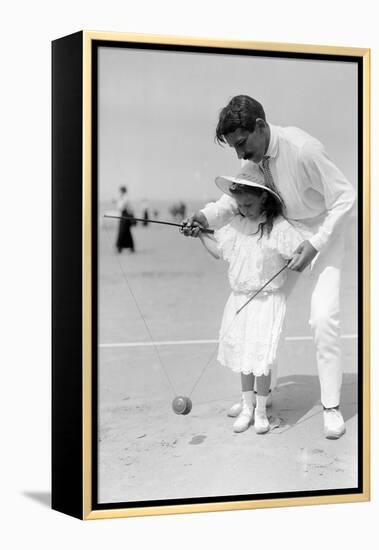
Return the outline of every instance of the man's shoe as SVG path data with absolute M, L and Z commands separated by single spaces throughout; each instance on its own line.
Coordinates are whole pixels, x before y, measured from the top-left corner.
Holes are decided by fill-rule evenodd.
M 338 408 L 324 408 L 324 429 L 325 437 L 329 439 L 338 439 L 344 434 L 346 430 L 344 421 L 343 417 Z
M 237 433 L 240 433 L 247 430 L 251 424 L 254 416 L 254 409 L 250 410 L 246 408 L 244 408 L 240 413 L 237 418 L 233 425 L 233 431 Z
M 242 409 L 242 401 L 237 403 L 236 403 L 231 406 L 227 413 L 227 416 L 234 418 L 238 416 L 241 413 Z M 270 391 L 267 398 L 266 407 L 268 408 L 272 407 L 272 392 Z M 255 396 L 254 398 L 254 407 L 255 405 Z
M 234 418 L 238 416 L 241 413 L 242 409 L 242 402 L 238 402 L 238 403 L 233 404 L 230 408 L 227 413 L 227 416 Z

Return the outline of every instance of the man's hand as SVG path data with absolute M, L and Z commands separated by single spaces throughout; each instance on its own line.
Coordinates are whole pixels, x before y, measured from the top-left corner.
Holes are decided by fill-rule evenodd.
M 288 268 L 294 271 L 302 272 L 312 261 L 318 252 L 308 240 L 305 240 L 299 245 L 295 251 L 294 255 L 288 266 Z
M 201 229 L 205 229 L 209 227 L 208 221 L 205 216 L 202 212 L 197 212 L 186 218 L 182 223 L 182 227 L 181 231 L 185 236 L 198 237 L 201 231 Z

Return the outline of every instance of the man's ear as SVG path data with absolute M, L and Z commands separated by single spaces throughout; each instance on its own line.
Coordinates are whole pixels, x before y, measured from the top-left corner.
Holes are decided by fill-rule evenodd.
M 260 129 L 266 128 L 267 124 L 262 118 L 258 117 L 256 120 L 256 126 Z

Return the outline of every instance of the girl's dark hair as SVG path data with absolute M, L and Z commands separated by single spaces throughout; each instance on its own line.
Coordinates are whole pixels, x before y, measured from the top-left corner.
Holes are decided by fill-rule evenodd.
M 262 212 L 266 213 L 266 220 L 262 222 L 258 225 L 257 233 L 260 232 L 260 239 L 266 231 L 267 236 L 269 236 L 272 230 L 275 219 L 280 216 L 284 216 L 284 210 L 282 202 L 278 199 L 271 192 L 267 191 L 267 197 L 263 205 Z M 241 184 L 233 183 L 229 188 L 230 194 L 235 195 L 249 194 L 260 197 L 265 190 L 259 188 Z
M 257 118 L 260 118 L 266 121 L 266 116 L 262 105 L 256 100 L 246 95 L 239 95 L 232 98 L 226 107 L 223 108 L 220 113 L 215 135 L 215 140 L 218 144 L 222 144 L 226 143 L 225 136 L 240 128 L 253 132 L 255 128 Z

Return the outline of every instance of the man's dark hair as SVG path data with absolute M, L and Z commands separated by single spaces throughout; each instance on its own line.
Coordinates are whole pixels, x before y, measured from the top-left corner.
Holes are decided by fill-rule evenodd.
M 226 143 L 225 136 L 240 128 L 253 132 L 255 128 L 257 118 L 260 118 L 266 121 L 266 116 L 262 105 L 257 101 L 249 96 L 243 95 L 239 95 L 232 98 L 226 107 L 221 110 L 216 130 L 215 141 L 220 144 Z

